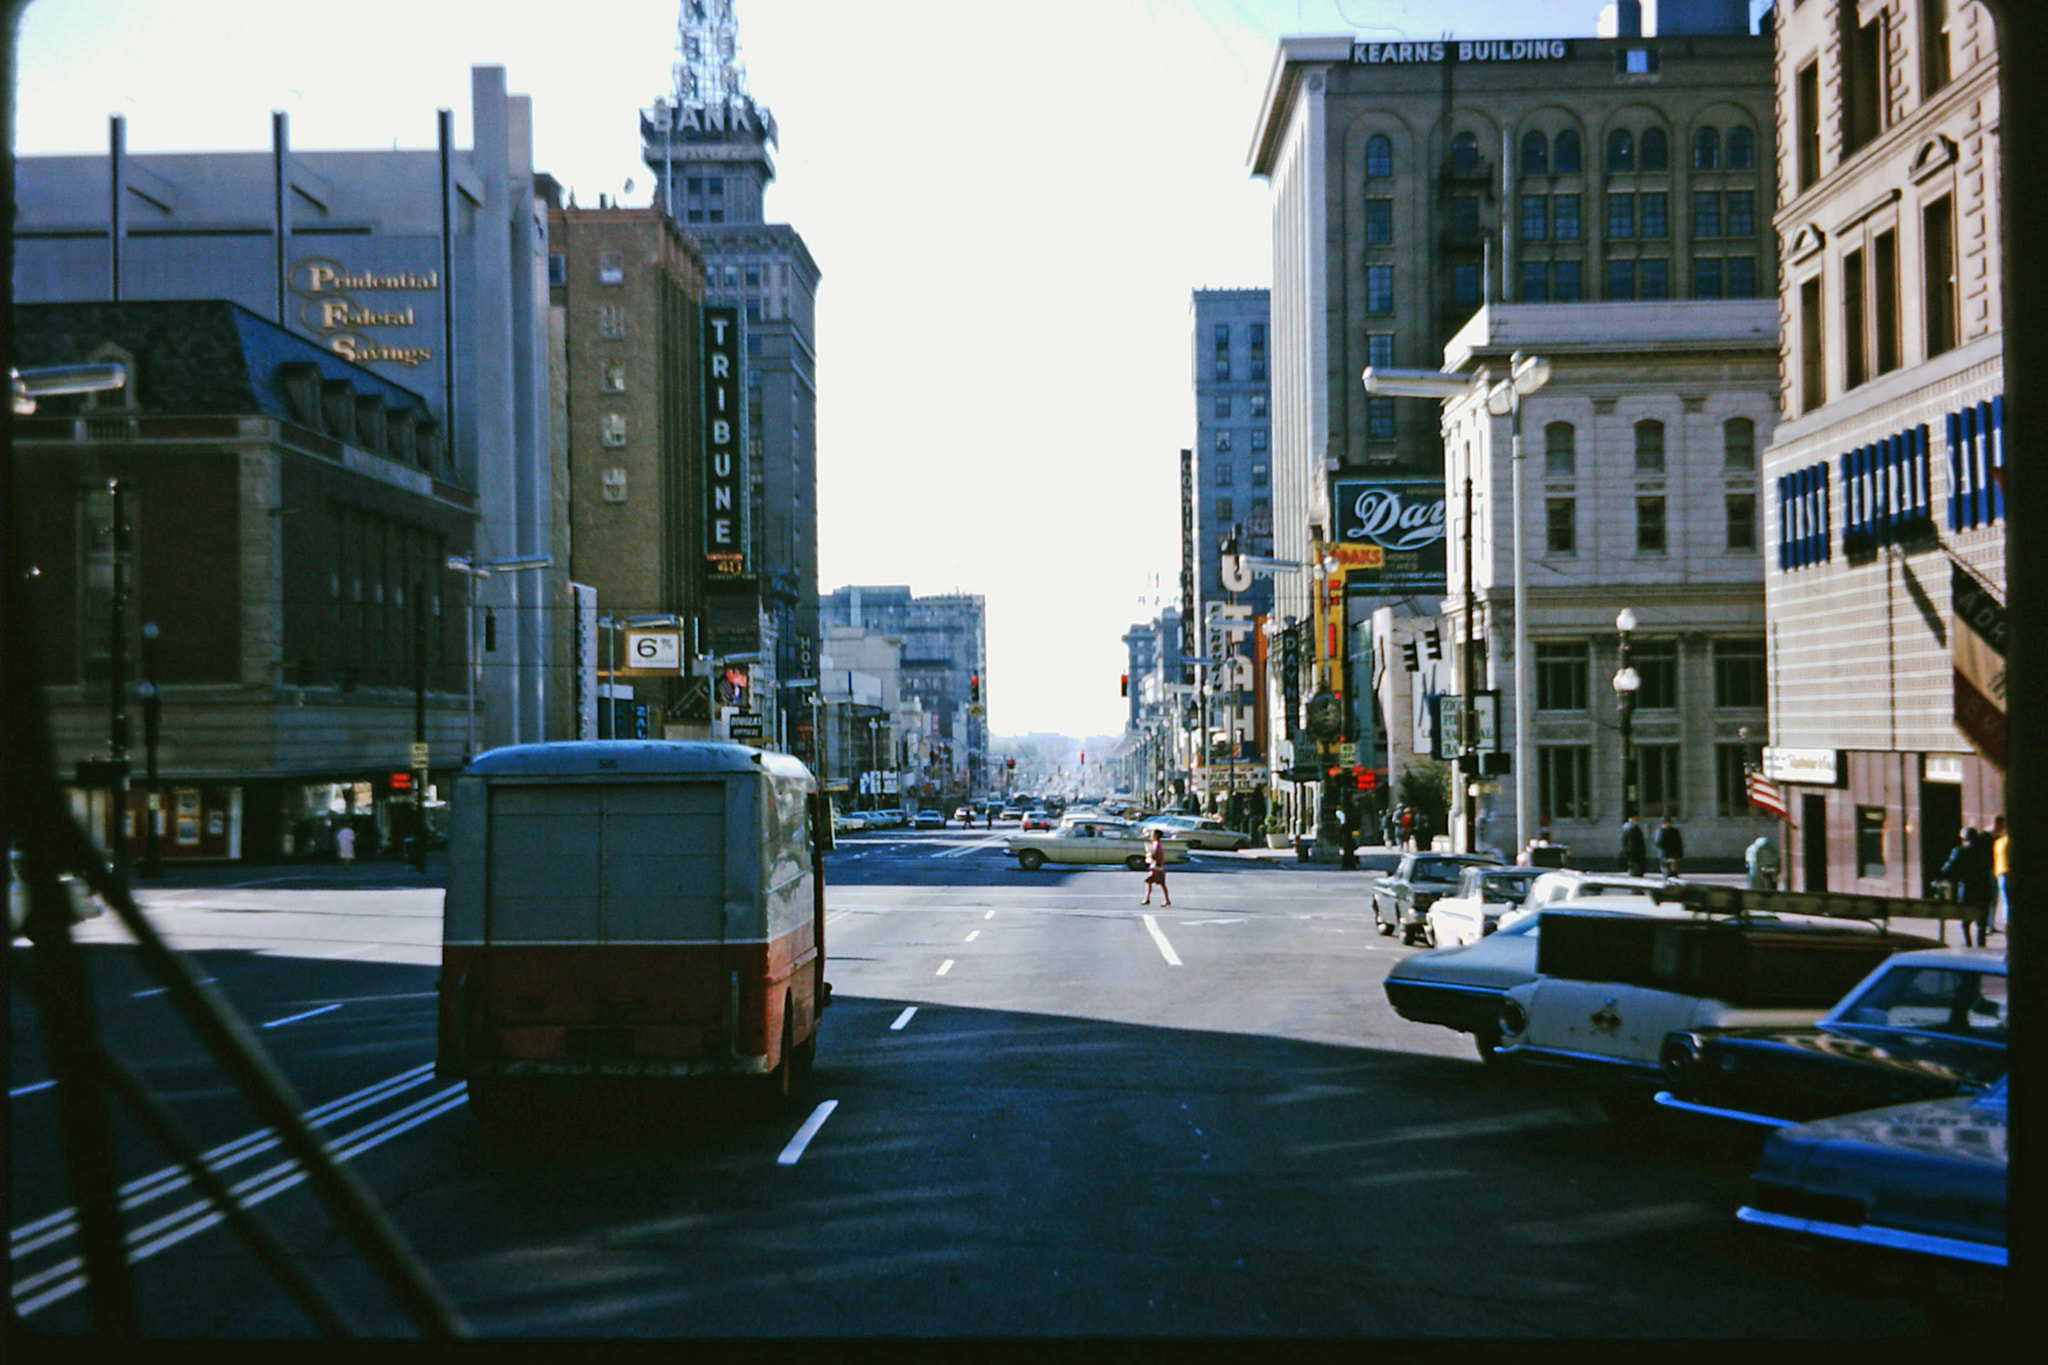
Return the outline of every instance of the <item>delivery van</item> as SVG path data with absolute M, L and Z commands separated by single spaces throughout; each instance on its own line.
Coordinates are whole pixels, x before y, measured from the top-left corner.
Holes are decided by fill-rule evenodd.
M 819 1013 L 826 1003 L 822 854 L 830 848 L 830 816 L 811 771 L 793 757 L 728 743 L 617 740 L 508 746 L 482 753 L 457 780 L 453 801 L 439 994 L 437 1077 L 467 1080 L 472 1110 L 485 1122 L 514 1118 L 538 1094 L 597 1078 L 755 1077 L 771 1102 L 788 1097 L 792 1070 L 807 1068 L 815 1054 Z

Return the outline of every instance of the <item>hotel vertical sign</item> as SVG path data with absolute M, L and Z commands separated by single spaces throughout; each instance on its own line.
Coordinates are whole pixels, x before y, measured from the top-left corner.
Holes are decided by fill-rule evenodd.
M 739 309 L 729 305 L 704 308 L 706 474 L 704 519 L 706 557 L 715 573 L 736 575 L 746 573 L 748 551 L 745 405 L 740 359 L 744 353 Z

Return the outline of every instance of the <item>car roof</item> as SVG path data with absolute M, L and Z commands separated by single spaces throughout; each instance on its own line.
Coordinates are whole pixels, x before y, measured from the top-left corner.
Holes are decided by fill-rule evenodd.
M 1882 966 L 1943 966 L 1990 972 L 2003 975 L 2008 971 L 2007 957 L 2003 951 L 1971 947 L 1918 949 L 1903 951 L 1885 960 Z

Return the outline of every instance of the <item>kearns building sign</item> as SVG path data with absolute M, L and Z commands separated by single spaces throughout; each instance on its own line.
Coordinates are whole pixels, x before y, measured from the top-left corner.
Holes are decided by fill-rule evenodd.
M 412 369 L 432 360 L 435 353 L 426 346 L 406 344 L 418 335 L 419 318 L 409 295 L 441 291 L 440 271 L 358 271 L 329 258 L 307 258 L 293 264 L 289 286 L 301 301 L 299 311 L 301 323 L 335 353 L 360 364 L 395 363 Z

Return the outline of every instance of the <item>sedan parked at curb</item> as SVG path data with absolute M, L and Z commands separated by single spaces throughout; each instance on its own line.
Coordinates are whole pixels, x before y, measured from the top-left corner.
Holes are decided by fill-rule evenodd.
M 1375 923 L 1382 936 L 1398 933 L 1404 943 L 1416 943 L 1426 931 L 1426 912 L 1437 899 L 1457 891 L 1460 879 L 1467 866 L 1501 866 L 1499 859 L 1489 856 L 1408 852 L 1393 873 L 1377 878 L 1372 887 L 1372 906 Z
M 1503 915 L 1521 907 L 1532 884 L 1543 872 L 1533 867 L 1493 867 L 1480 865 L 1465 867 L 1455 894 L 1440 898 L 1429 907 L 1425 919 L 1425 938 L 1433 948 L 1473 943 L 1496 931 Z

